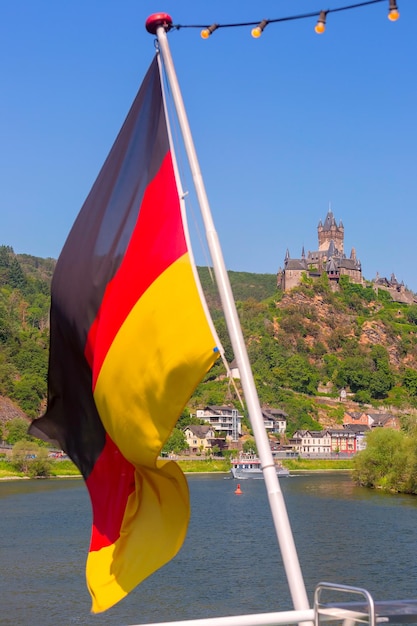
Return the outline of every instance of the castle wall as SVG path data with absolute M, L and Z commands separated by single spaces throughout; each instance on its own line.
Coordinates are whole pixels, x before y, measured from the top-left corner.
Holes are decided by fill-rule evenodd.
M 362 272 L 359 270 L 354 270 L 341 267 L 340 270 L 340 275 L 346 275 L 350 278 L 351 282 L 358 283 L 356 284 L 361 284 L 363 281 L 362 276 Z
M 286 270 L 284 274 L 284 290 L 286 291 L 292 289 L 300 284 L 302 275 L 306 271 L 298 270 Z

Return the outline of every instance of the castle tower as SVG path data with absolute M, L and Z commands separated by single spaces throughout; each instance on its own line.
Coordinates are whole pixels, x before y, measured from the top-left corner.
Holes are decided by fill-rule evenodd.
M 327 252 L 331 241 L 333 241 L 336 248 L 341 255 L 344 251 L 344 227 L 341 221 L 337 224 L 331 209 L 329 208 L 324 224 L 320 221 L 318 225 L 318 234 L 319 252 Z

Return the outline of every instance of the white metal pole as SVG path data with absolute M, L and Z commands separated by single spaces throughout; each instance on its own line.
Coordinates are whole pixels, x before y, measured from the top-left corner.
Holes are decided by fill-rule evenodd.
M 208 618 L 184 620 L 171 622 L 152 623 L 150 626 L 285 626 L 307 622 L 313 622 L 315 613 L 314 608 L 302 611 L 284 611 L 280 612 L 242 615 L 223 617 Z
M 158 41 L 177 114 L 203 220 L 216 279 L 230 337 L 240 374 L 242 386 L 263 472 L 271 510 L 294 608 L 299 611 L 309 609 L 309 603 L 284 500 L 276 472 L 250 364 L 229 280 L 217 234 L 214 225 L 187 117 L 166 34 L 167 26 L 166 22 L 156 26 L 155 31 Z

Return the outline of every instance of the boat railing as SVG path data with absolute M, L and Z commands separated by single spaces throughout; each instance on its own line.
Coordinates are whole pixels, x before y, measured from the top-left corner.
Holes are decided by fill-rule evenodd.
M 323 582 L 316 586 L 314 597 L 315 626 L 319 626 L 324 622 L 328 623 L 330 621 L 336 624 L 340 621 L 346 626 L 353 626 L 357 623 L 364 623 L 376 626 L 375 613 L 375 603 L 370 593 L 366 590 L 361 588 Z M 350 597 L 355 596 L 359 596 L 362 602 L 346 602 L 346 596 Z
M 344 585 L 340 585 L 326 582 L 322 582 L 317 585 L 314 596 L 314 625 L 319 626 L 324 623 L 333 625 L 354 626 L 358 624 L 368 624 L 372 626 L 383 623 L 388 624 L 417 624 L 417 600 L 375 601 L 371 595 L 366 589 Z M 354 595 L 358 599 L 351 599 Z
M 281 626 L 306 622 L 313 624 L 314 620 L 314 609 L 307 609 L 305 610 L 295 610 L 267 613 L 239 615 L 220 617 L 187 620 L 171 622 L 152 623 L 150 626 Z M 142 626 L 140 625 L 131 625 L 134 626 Z
M 220 617 L 153 623 L 147 626 L 280 626 L 296 624 L 320 626 L 324 624 L 331 626 L 340 624 L 344 626 L 354 626 L 358 624 L 366 624 L 373 626 L 380 624 L 417 624 L 417 600 L 375 601 L 367 590 L 361 588 L 324 582 L 317 585 L 314 595 L 314 605 L 313 609 L 283 611 L 267 613 L 238 615 Z M 355 595 L 358 599 L 351 600 Z M 142 626 L 138 624 L 133 626 Z

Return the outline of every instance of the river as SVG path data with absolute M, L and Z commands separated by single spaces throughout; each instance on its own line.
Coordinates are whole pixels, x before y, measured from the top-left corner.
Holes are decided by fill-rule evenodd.
M 263 481 L 241 481 L 242 495 L 235 495 L 236 482 L 219 475 L 191 475 L 189 479 L 192 515 L 186 542 L 177 557 L 134 590 L 126 599 L 105 613 L 95 616 L 90 614 L 90 600 L 85 583 L 85 562 L 89 542 L 91 519 L 89 499 L 82 479 L 0 482 L 0 624 L 6 626 L 126 625 L 167 620 L 274 611 L 292 608 Z M 417 496 L 387 495 L 355 486 L 345 473 L 313 473 L 285 478 L 281 481 L 309 598 L 317 583 L 323 580 L 365 587 L 379 600 L 417 597 Z

